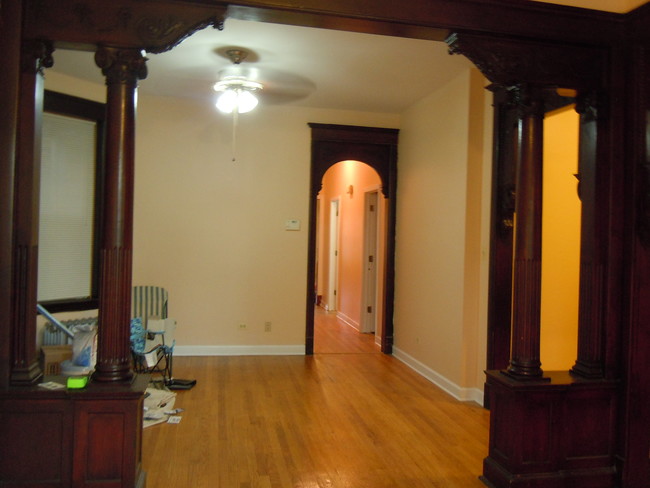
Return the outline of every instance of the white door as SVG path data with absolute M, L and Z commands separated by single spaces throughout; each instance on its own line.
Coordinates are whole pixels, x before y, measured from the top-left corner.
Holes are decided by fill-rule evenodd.
M 338 307 L 337 293 L 338 285 L 338 264 L 339 242 L 339 198 L 330 201 L 330 225 L 329 248 L 329 279 L 327 309 L 329 311 L 335 311 Z
M 362 296 L 361 325 L 361 332 L 366 333 L 375 333 L 377 320 L 377 266 L 378 210 L 378 192 L 375 190 L 364 193 L 364 242 Z

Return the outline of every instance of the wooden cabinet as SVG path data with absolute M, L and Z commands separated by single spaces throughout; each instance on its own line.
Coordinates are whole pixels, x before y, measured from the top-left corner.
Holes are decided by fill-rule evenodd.
M 40 488 L 69 487 L 132 488 L 145 486 L 145 475 L 141 468 L 142 413 L 144 391 L 148 383 L 148 376 L 137 376 L 132 383 L 111 385 L 92 383 L 85 389 L 78 391 L 49 391 L 33 387 L 0 392 L 0 486 Z

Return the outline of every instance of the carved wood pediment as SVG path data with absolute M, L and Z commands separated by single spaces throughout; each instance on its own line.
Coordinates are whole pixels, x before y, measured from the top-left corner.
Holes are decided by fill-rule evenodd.
M 114 0 L 109 2 L 101 0 L 30 0 L 25 3 L 27 11 L 24 37 L 28 39 L 42 39 L 55 41 L 59 43 L 92 46 L 99 44 L 146 50 L 152 53 L 160 53 L 171 49 L 193 33 L 208 26 L 222 29 L 227 7 L 222 5 L 208 5 L 156 0 L 135 2 L 126 0 Z

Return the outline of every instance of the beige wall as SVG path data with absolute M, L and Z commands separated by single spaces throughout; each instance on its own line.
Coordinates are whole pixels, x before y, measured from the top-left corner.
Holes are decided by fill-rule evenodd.
M 134 283 L 154 283 L 170 288 L 170 313 L 180 321 L 177 336 L 179 344 L 191 346 L 276 345 L 304 347 L 310 147 L 309 122 L 394 126 L 399 122 L 396 116 L 267 107 L 240 118 L 237 137 L 237 161 L 231 161 L 231 119 L 216 112 L 212 106 L 175 99 L 141 97 L 138 116 L 134 260 Z M 287 219 L 301 220 L 301 231 L 286 231 L 284 226 Z M 266 321 L 272 322 L 272 333 L 263 332 Z M 239 324 L 246 324 L 246 330 L 240 330 Z
M 469 70 L 404 113 L 400 138 L 399 180 L 398 187 L 395 328 L 395 345 L 398 356 L 403 356 L 414 365 L 448 381 L 450 390 L 457 389 L 457 396 L 463 396 L 465 388 L 480 387 L 477 369 L 484 367 L 485 336 L 481 331 L 485 329 L 484 301 L 484 261 L 487 256 L 485 235 L 487 226 L 485 207 L 487 203 L 484 164 L 491 149 L 485 138 L 485 120 L 484 83 L 479 75 Z

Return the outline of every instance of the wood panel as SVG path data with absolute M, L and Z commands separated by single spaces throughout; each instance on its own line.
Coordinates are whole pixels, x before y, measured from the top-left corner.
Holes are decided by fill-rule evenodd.
M 71 451 L 65 447 L 71 445 L 73 433 L 73 413 L 70 405 L 60 402 L 55 404 L 45 399 L 35 401 L 0 401 L 0 437 L 3 441 L 0 445 L 0 478 L 2 487 L 65 487 L 71 485 Z M 43 449 L 43 443 L 46 438 L 48 447 Z
M 0 486 L 30 488 L 84 488 L 88 487 L 111 488 L 131 488 L 144 486 L 144 474 L 141 470 L 141 446 L 143 394 L 149 380 L 148 376 L 138 375 L 132 383 L 103 385 L 91 384 L 83 390 L 48 390 L 38 387 L 28 387 L 0 392 Z M 65 383 L 65 377 L 47 377 L 47 379 Z
M 547 381 L 518 381 L 498 371 L 489 371 L 491 416 L 489 456 L 484 461 L 483 478 L 489 486 L 533 488 L 569 486 L 573 488 L 609 488 L 616 486 L 615 429 L 617 410 L 617 385 L 614 381 L 582 379 L 565 372 L 547 372 Z

